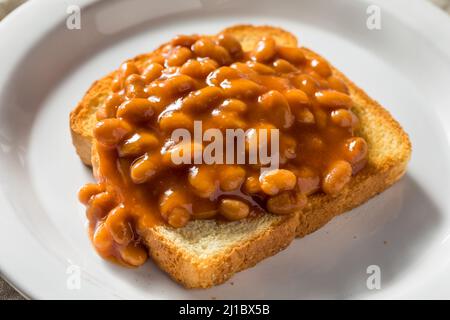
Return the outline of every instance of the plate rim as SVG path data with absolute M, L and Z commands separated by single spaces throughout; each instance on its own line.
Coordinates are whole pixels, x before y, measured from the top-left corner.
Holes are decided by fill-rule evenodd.
M 429 2 L 424 0 L 416 1 L 413 6 L 408 0 L 402 0 L 383 2 L 379 0 L 369 2 L 379 5 L 408 27 L 427 39 L 450 59 L 450 42 L 442 42 L 443 37 L 450 38 L 450 20 L 449 16 Z M 29 21 L 36 20 L 36 15 L 42 15 L 45 19 L 40 19 L 35 28 L 29 32 L 28 38 L 36 41 L 45 36 L 45 32 L 50 29 L 61 19 L 62 13 L 55 8 L 53 0 L 43 0 L 39 1 L 28 1 L 8 15 L 0 24 L 0 37 L 8 39 L 3 43 L 8 43 L 8 47 L 14 46 L 18 52 L 23 52 L 32 45 L 25 40 L 13 44 L 14 36 L 24 26 L 24 22 L 30 19 Z M 0 274 L 5 280 L 9 284 L 23 296 L 30 299 L 44 299 L 55 296 L 55 292 L 44 291 L 41 287 L 26 282 L 23 275 L 15 271 L 13 266 L 3 261 L 8 259 L 3 259 L 0 263 Z M 8 201 L 2 189 L 0 189 L 0 207 L 2 211 L 0 215 L 0 222 L 8 215 L 4 212 L 14 213 L 14 209 Z M 10 221 L 12 228 L 9 232 L 18 232 L 26 238 L 31 236 L 17 218 L 16 221 Z M 72 0 L 71 4 L 78 5 L 82 8 L 104 0 Z M 80 297 L 58 291 L 59 299 L 73 299 Z M 88 281 L 86 285 L 104 294 L 104 289 Z M 52 257 L 44 248 L 40 248 L 43 252 L 43 256 L 48 257 L 50 262 Z M 4 83 L 3 79 L 8 73 L 7 69 L 2 77 L 0 73 L 0 84 Z M 112 294 L 108 291 L 108 298 L 118 298 Z M 0 49 L 0 61 L 5 56 Z M 0 156 L 0 167 L 4 166 Z M 17 55 L 16 61 L 20 61 L 20 55 Z M 1 85 L 0 90 L 0 96 L 3 90 Z M 11 71 L 14 63 L 10 63 Z M 427 28 L 420 28 L 424 24 Z M 358 0 L 363 3 L 367 0 Z M 47 11 L 52 10 L 52 15 Z M 0 238 L 4 237 L 0 233 Z

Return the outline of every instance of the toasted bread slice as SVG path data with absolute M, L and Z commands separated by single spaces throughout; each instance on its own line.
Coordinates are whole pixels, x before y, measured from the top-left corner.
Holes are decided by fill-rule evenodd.
M 307 207 L 301 212 L 288 217 L 282 217 L 266 214 L 261 217 L 236 222 L 222 223 L 212 220 L 208 221 L 202 220 L 193 221 L 181 229 L 175 229 L 165 226 L 159 226 L 147 231 L 144 237 L 154 261 L 173 278 L 187 287 L 207 287 L 219 284 L 230 278 L 234 273 L 247 268 L 285 248 L 295 236 L 303 236 L 317 230 L 335 216 L 359 205 L 387 188 L 399 179 L 404 174 L 411 152 L 411 145 L 407 135 L 389 113 L 369 97 L 336 69 L 332 68 L 334 75 L 345 81 L 355 102 L 354 112 L 358 114 L 361 124 L 360 135 L 365 138 L 369 146 L 368 164 L 365 169 L 356 175 L 338 196 L 331 196 L 320 193 L 310 196 Z M 95 146 L 92 148 L 92 130 L 95 124 L 95 113 L 110 91 L 111 83 L 115 72 L 94 83 L 70 116 L 70 124 L 73 142 L 82 161 L 88 165 L 93 164 L 95 173 L 98 159 Z M 233 34 L 241 43 L 245 51 L 252 49 L 261 37 L 269 35 L 275 38 L 278 44 L 286 46 L 297 46 L 296 37 L 284 30 L 268 26 L 258 26 L 242 25 L 225 29 L 224 31 Z M 153 53 L 138 56 L 132 60 L 139 65 L 144 63 Z M 310 56 L 319 56 L 315 53 L 307 50 Z

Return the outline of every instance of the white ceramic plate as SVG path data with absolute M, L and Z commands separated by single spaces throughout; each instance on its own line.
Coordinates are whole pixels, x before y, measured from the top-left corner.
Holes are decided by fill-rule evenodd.
M 152 299 L 220 298 L 450 298 L 450 199 L 450 148 L 450 18 L 424 1 L 287 1 L 253 0 L 247 1 L 205 0 L 59 1 L 41 0 L 27 3 L 0 23 L 0 266 L 1 274 L 27 296 L 34 298 L 144 298 Z M 279 25 L 299 36 L 300 43 L 321 53 L 391 111 L 411 136 L 414 151 L 407 174 L 398 184 L 359 208 L 334 220 L 321 230 L 303 239 L 295 240 L 288 249 L 233 277 L 231 281 L 209 290 L 184 290 L 150 262 L 136 270 L 124 269 L 102 261 L 93 250 L 86 234 L 84 209 L 76 199 L 77 189 L 92 177 L 89 170 L 81 164 L 72 147 L 68 125 L 68 115 L 92 82 L 118 66 L 125 59 L 150 50 L 178 33 L 213 33 L 236 23 Z M 368 5 L 374 3 L 381 7 L 381 30 L 369 30 L 366 26 Z M 81 6 L 81 30 L 66 29 L 67 7 L 73 4 Z M 379 266 L 381 273 L 381 290 L 369 290 L 366 284 L 367 268 L 372 265 Z M 81 268 L 80 289 L 74 289 L 71 275 L 71 264 Z

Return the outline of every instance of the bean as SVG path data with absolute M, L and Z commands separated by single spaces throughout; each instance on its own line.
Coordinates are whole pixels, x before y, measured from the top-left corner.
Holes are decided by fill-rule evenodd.
M 141 184 L 147 182 L 154 177 L 160 168 L 158 160 L 156 156 L 150 156 L 146 153 L 145 155 L 135 160 L 132 164 L 130 168 L 130 176 L 133 182 L 137 184 Z
M 245 180 L 246 171 L 240 166 L 236 165 L 227 165 L 220 169 L 219 174 L 220 188 L 224 191 L 231 191 L 239 189 L 242 184 Z
M 143 264 L 144 264 L 148 257 L 148 255 L 147 251 L 144 246 L 133 243 L 130 243 L 130 244 L 125 247 L 124 247 L 119 250 L 121 258 L 122 258 L 125 263 L 133 267 L 137 267 Z
M 104 224 L 109 231 L 111 235 L 115 242 L 121 245 L 128 245 L 133 239 L 134 235 L 129 221 L 129 214 L 127 210 L 122 206 L 118 206 L 109 212 Z
M 234 221 L 240 220 L 246 218 L 249 214 L 250 210 L 248 205 L 244 202 L 239 200 L 231 199 L 222 199 L 220 202 L 219 208 L 219 212 L 225 217 L 229 220 Z
M 300 48 L 296 47 L 279 47 L 277 51 L 278 54 L 280 58 L 284 59 L 295 65 L 297 65 L 305 61 L 305 57 L 303 52 Z
M 364 159 L 367 155 L 368 151 L 368 147 L 366 142 L 364 138 L 358 137 L 353 137 L 346 140 L 344 149 L 345 155 L 345 159 L 351 163 L 351 164 L 355 164 L 359 162 Z
M 352 103 L 352 100 L 349 95 L 337 91 L 331 90 L 323 90 L 315 93 L 315 97 L 316 99 L 322 106 L 330 108 L 350 108 Z
M 129 123 L 124 120 L 120 119 L 113 118 L 111 119 L 106 119 L 98 122 L 94 129 L 94 136 L 97 141 L 101 144 L 108 147 L 114 147 L 116 146 L 132 133 L 132 128 Z
M 295 174 L 291 171 L 284 169 L 276 169 L 263 173 L 260 177 L 260 182 L 262 191 L 268 195 L 275 195 L 282 191 L 291 190 L 295 187 L 296 183 L 296 178 Z
M 104 191 L 104 186 L 100 184 L 94 183 L 90 183 L 86 184 L 79 190 L 78 195 L 79 200 L 82 204 L 87 205 L 91 198 L 97 194 L 100 193 Z
M 151 150 L 156 148 L 160 144 L 159 140 L 153 133 L 145 132 L 139 132 L 141 133 L 136 133 L 131 137 L 118 146 L 118 153 L 120 157 L 135 157 L 140 156 L 144 153 Z
M 141 98 L 135 98 L 128 100 L 123 103 L 118 107 L 117 112 L 117 117 L 122 118 L 128 121 L 136 123 L 145 122 L 149 121 L 153 116 L 155 114 L 155 110 L 153 108 L 153 104 L 149 100 Z
M 281 215 L 286 215 L 291 214 L 305 206 L 306 202 L 306 196 L 302 194 L 295 192 L 290 192 L 286 191 L 271 197 L 267 201 L 266 207 L 268 211 L 274 214 Z
M 240 43 L 236 38 L 229 34 L 224 33 L 220 33 L 222 34 L 219 34 L 216 41 L 218 45 L 222 46 L 223 47 L 228 51 L 231 56 L 236 57 L 242 54 L 242 48 Z
M 270 60 L 275 56 L 276 52 L 276 43 L 274 39 L 270 37 L 264 37 L 257 43 L 256 48 L 252 51 L 251 56 L 252 59 L 259 62 L 266 62 Z
M 334 195 L 340 192 L 343 188 L 350 180 L 352 173 L 352 168 L 349 162 L 342 160 L 337 160 L 330 165 L 325 172 L 322 183 L 322 189 L 325 193 L 329 194 Z

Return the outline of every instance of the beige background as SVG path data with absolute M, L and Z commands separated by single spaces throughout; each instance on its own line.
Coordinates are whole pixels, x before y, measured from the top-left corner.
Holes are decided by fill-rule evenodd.
M 0 300 L 18 300 L 23 299 L 23 297 L 0 277 Z M 0 21 L 8 14 L 18 6 L 28 0 L 0 0 Z M 444 10 L 450 14 L 450 0 L 429 0 Z M 32 1 L 37 1 L 35 0 L 29 0 Z M 1 270 L 0 273 L 1 276 Z

